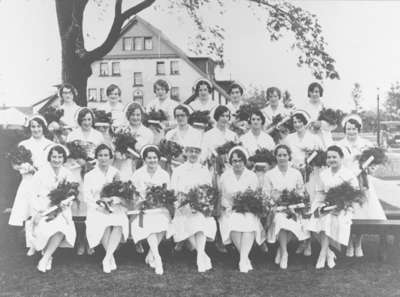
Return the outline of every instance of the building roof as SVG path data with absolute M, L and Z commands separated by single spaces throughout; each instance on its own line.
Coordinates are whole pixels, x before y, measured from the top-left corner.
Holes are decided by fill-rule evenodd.
M 190 59 L 211 59 L 207 57 L 193 57 L 189 58 L 184 51 L 177 46 L 163 34 L 161 30 L 158 29 L 142 18 L 136 15 L 122 28 L 120 36 L 121 37 L 133 26 L 137 23 L 140 22 L 143 24 L 151 31 L 176 52 L 178 56 L 188 64 L 199 74 L 204 78 L 209 79 L 206 73 L 205 73 L 196 65 Z M 228 93 L 215 81 L 211 80 L 214 88 L 226 98 L 230 98 Z

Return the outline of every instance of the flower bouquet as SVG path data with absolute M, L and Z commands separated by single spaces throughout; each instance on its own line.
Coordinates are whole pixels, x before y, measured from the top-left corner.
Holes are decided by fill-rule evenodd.
M 282 212 L 286 214 L 288 219 L 292 219 L 296 221 L 300 214 L 302 217 L 306 216 L 306 212 L 310 209 L 310 201 L 309 197 L 306 193 L 302 194 L 298 192 L 298 191 L 294 189 L 290 191 L 286 189 L 284 189 L 277 200 L 275 202 L 275 210 L 278 212 Z
M 319 113 L 318 118 L 316 122 L 311 122 L 310 127 L 311 129 L 314 133 L 318 133 L 321 129 L 321 121 L 323 121 L 327 123 L 332 127 L 336 127 L 341 121 L 344 116 L 344 112 L 338 109 L 336 110 L 329 108 L 323 108 Z
M 230 124 L 229 129 L 234 132 L 239 136 L 241 136 L 245 134 L 248 130 L 249 129 L 248 125 L 249 126 L 247 121 L 241 121 L 238 120 L 234 121 Z
M 126 129 L 119 129 L 113 132 L 113 143 L 115 147 L 115 151 L 120 153 L 123 154 L 129 154 L 135 157 L 136 158 L 140 159 L 140 154 L 135 150 L 135 146 L 137 142 L 137 141 L 133 135 Z
M 106 112 L 106 111 L 94 108 L 93 111 L 95 118 L 95 126 L 98 127 L 110 127 L 110 126 L 112 123 L 112 113 L 110 112 Z
M 44 117 L 48 124 L 50 124 L 53 122 L 60 123 L 60 120 L 61 118 L 64 114 L 64 110 L 60 109 L 57 109 L 56 107 L 49 105 L 39 112 Z
M 223 172 L 225 168 L 225 164 L 228 162 L 227 157 L 228 154 L 231 149 L 236 146 L 241 145 L 241 143 L 233 141 L 230 141 L 226 142 L 222 145 L 217 147 L 213 152 L 213 153 L 207 160 L 208 167 L 213 169 L 217 175 L 221 175 Z
M 153 108 L 146 114 L 144 121 L 144 124 L 149 127 L 151 127 L 150 126 L 155 128 L 157 132 L 159 132 L 163 129 L 165 128 L 163 123 L 166 121 L 167 121 L 167 116 L 164 111 L 160 110 L 162 109 L 157 110 Z
M 100 199 L 96 202 L 99 206 L 103 207 L 106 212 L 111 213 L 115 212 L 113 206 L 117 204 L 121 204 L 129 209 L 132 209 L 135 199 L 139 194 L 134 186 L 131 181 L 124 182 L 117 180 L 113 180 L 112 182 L 104 185 L 100 193 Z M 117 197 L 117 199 L 113 198 Z
M 256 150 L 255 154 L 250 157 L 249 158 L 249 162 L 251 167 L 253 167 L 257 171 L 261 171 L 265 170 L 268 166 L 273 167 L 276 163 L 276 159 L 272 152 L 265 148 L 261 148 Z
M 36 172 L 37 168 L 33 167 L 32 154 L 30 150 L 21 145 L 17 147 L 17 149 L 10 152 L 6 154 L 6 158 L 10 160 L 13 168 L 18 171 L 19 171 L 21 175 L 32 174 Z
M 88 154 L 85 146 L 83 142 L 79 140 L 76 140 L 66 143 L 66 146 L 69 151 L 69 158 L 77 160 L 81 159 L 85 161 L 89 160 Z
M 324 214 L 331 212 L 334 214 L 339 214 L 343 210 L 347 210 L 351 208 L 356 203 L 362 205 L 365 200 L 365 196 L 364 191 L 355 188 L 348 182 L 344 182 L 337 186 L 331 188 L 327 191 L 325 196 L 324 205 L 315 211 L 315 216 L 318 217 Z
M 215 207 L 218 200 L 218 192 L 216 188 L 206 184 L 204 184 L 193 188 L 189 190 L 187 194 L 183 194 L 185 197 L 180 206 L 190 205 L 192 212 L 201 212 L 204 216 L 209 217 L 215 215 Z
M 60 182 L 55 189 L 51 190 L 48 196 L 50 200 L 50 207 L 42 215 L 47 217 L 45 221 L 49 221 L 53 219 L 60 213 L 62 213 L 64 207 L 70 205 L 77 197 L 79 192 L 78 188 L 80 183 L 73 182 L 69 182 L 65 180 Z
M 154 212 L 163 211 L 162 208 L 166 208 L 171 216 L 175 215 L 174 214 L 176 197 L 173 190 L 168 190 L 166 183 L 161 186 L 149 186 L 146 190 L 145 200 L 139 201 L 139 209 L 135 211 L 128 212 L 128 214 L 135 214 L 139 215 L 139 226 L 143 228 L 143 216 L 145 212 L 150 211 L 156 211 Z
M 306 154 L 307 156 L 305 160 L 305 166 L 302 168 L 300 170 L 303 176 L 304 181 L 308 183 L 311 173 L 313 172 L 314 168 L 320 168 L 324 166 L 326 166 L 326 161 L 327 155 L 326 157 L 326 152 L 320 149 L 316 150 L 306 150 Z
M 210 112 L 208 111 L 196 111 L 192 113 L 191 113 L 188 120 L 188 123 L 194 127 L 199 128 L 205 131 L 206 131 L 212 128 L 212 122 L 210 116 Z
M 254 103 L 249 103 L 245 104 L 241 104 L 235 115 L 236 119 L 240 121 L 244 121 L 248 122 L 250 118 L 251 113 L 255 110 L 257 110 L 259 109 L 257 105 Z
M 277 143 L 282 139 L 282 134 L 286 134 L 294 132 L 293 123 L 290 116 L 289 115 L 284 117 L 283 118 L 282 114 L 277 114 L 279 115 L 274 116 L 271 124 L 268 128 L 266 132 L 272 137 L 276 144 Z
M 161 160 L 166 162 L 170 164 L 179 165 L 182 163 L 173 159 L 180 157 L 183 152 L 183 147 L 177 143 L 173 141 L 162 139 L 159 144 L 159 148 L 161 156 Z
M 261 189 L 253 190 L 249 188 L 243 192 L 239 192 L 234 195 L 233 199 L 233 203 L 232 210 L 241 213 L 245 213 L 249 212 L 259 217 L 259 218 L 266 217 L 268 214 L 269 208 L 269 204 L 267 198 L 265 194 Z
M 360 169 L 357 173 L 357 177 L 359 178 L 360 185 L 364 188 L 369 189 L 368 174 L 370 166 L 375 166 L 385 164 L 388 160 L 386 152 L 383 148 L 377 147 L 371 147 L 363 150 L 360 156 L 358 156 L 358 160 Z

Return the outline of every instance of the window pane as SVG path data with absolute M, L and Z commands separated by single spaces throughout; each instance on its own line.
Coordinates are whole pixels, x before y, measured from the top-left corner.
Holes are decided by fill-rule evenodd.
M 93 88 L 89 88 L 88 91 L 88 100 L 93 102 L 97 101 L 97 89 Z
M 144 45 L 145 50 L 152 50 L 153 48 L 152 37 L 145 37 L 144 42 L 145 42 Z
M 133 38 L 131 37 L 124 37 L 123 40 L 123 50 L 126 51 L 132 51 L 133 49 Z
M 171 75 L 175 75 L 179 74 L 179 61 L 171 61 L 170 64 L 170 71 Z
M 143 84 L 143 79 L 142 72 L 134 72 L 134 85 L 137 86 L 142 86 Z
M 109 74 L 108 63 L 104 62 L 103 62 L 101 63 L 100 64 L 100 76 L 108 76 Z
M 158 75 L 165 75 L 165 62 L 157 62 L 157 66 L 156 73 Z
M 135 37 L 134 40 L 134 50 L 137 51 L 142 51 L 144 46 L 144 38 L 142 37 Z
M 105 90 L 104 88 L 100 88 L 100 101 L 103 102 L 107 101 L 105 94 Z
M 179 87 L 171 87 L 171 99 L 178 100 L 179 100 Z
M 120 62 L 112 62 L 112 75 L 120 75 Z

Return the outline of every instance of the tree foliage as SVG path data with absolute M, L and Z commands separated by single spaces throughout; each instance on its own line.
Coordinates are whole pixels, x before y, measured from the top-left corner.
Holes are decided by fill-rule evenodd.
M 356 113 L 360 113 L 362 109 L 362 101 L 363 101 L 361 85 L 359 83 L 355 83 L 351 92 L 351 96 L 353 100 L 355 108 L 354 110 Z
M 387 94 L 386 101 L 385 99 L 384 105 L 386 112 L 390 117 L 390 120 L 396 120 L 400 118 L 400 112 L 399 114 L 400 108 L 400 82 L 396 81 L 398 82 L 392 84 Z

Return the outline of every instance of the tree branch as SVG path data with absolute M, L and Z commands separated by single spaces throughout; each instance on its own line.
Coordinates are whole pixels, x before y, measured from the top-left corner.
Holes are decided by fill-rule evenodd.
M 56 3 L 56 11 L 59 30 L 59 32 L 61 39 L 63 39 L 68 31 L 72 23 L 72 1 L 68 0 L 56 0 L 55 5 Z
M 139 12 L 151 6 L 155 1 L 156 0 L 145 0 L 140 3 L 130 8 L 123 13 L 122 16 L 123 21 L 127 20 L 127 19 L 133 15 L 135 15 Z

